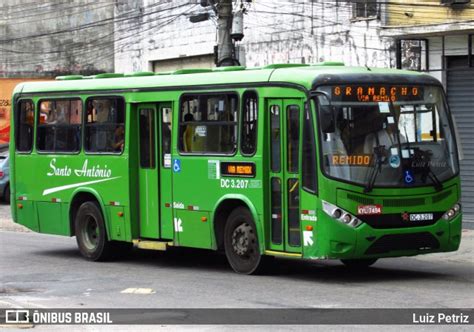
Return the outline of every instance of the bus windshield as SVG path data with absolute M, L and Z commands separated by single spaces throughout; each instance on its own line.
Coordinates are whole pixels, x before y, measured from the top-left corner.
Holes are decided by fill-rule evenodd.
M 374 187 L 400 187 L 433 185 L 437 189 L 442 189 L 442 182 L 454 176 L 458 170 L 454 137 L 441 88 L 433 86 L 367 85 L 342 85 L 318 87 L 316 100 L 319 112 L 322 155 L 322 168 L 327 176 L 364 186 L 367 193 Z

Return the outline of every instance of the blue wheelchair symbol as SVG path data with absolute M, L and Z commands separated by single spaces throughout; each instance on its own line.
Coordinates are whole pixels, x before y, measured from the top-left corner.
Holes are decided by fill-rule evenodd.
M 177 173 L 181 171 L 181 161 L 179 159 L 175 159 L 173 162 L 173 172 L 176 172 Z
M 414 180 L 413 174 L 411 170 L 407 170 L 405 171 L 404 172 L 404 180 L 406 184 L 411 184 L 415 181 Z

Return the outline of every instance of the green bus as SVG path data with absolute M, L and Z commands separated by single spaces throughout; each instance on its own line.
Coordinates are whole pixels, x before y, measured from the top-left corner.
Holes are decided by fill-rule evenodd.
M 15 89 L 11 133 L 11 208 L 14 221 L 36 232 L 76 237 L 79 250 L 85 258 L 95 261 L 106 260 L 131 247 L 160 250 L 180 246 L 224 251 L 232 268 L 240 274 L 258 273 L 274 257 L 310 259 L 337 259 L 352 267 L 368 267 L 379 258 L 405 256 L 458 250 L 461 237 L 461 193 L 456 135 L 441 83 L 429 75 L 401 70 L 346 66 L 336 61 L 312 65 L 276 64 L 259 68 L 231 67 L 212 69 L 186 69 L 163 73 L 144 72 L 129 74 L 106 73 L 93 76 L 61 76 L 54 81 L 19 84 Z

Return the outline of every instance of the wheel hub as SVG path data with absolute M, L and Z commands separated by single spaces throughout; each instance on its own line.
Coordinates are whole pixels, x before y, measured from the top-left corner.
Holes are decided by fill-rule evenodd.
M 84 243 L 88 249 L 94 249 L 97 247 L 99 240 L 99 230 L 97 221 L 93 217 L 89 217 L 86 221 L 85 227 L 83 227 L 83 233 Z
M 236 228 L 235 229 L 232 235 L 232 246 L 235 253 L 240 256 L 244 256 L 249 253 L 250 248 L 249 243 L 250 245 L 251 226 L 247 224 L 242 224 Z

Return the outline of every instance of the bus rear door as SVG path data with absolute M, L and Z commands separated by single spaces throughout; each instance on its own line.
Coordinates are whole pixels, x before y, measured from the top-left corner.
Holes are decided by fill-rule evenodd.
M 300 195 L 299 170 L 299 159 L 300 115 L 303 111 L 303 101 L 299 99 L 268 99 L 267 104 L 267 121 L 270 135 L 269 140 L 270 154 L 269 191 L 270 217 L 270 237 L 267 244 L 269 248 L 273 250 L 297 253 L 301 253 L 301 239 L 299 199 Z

